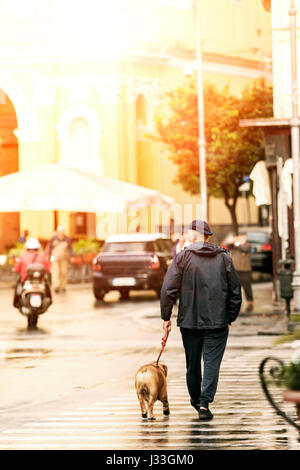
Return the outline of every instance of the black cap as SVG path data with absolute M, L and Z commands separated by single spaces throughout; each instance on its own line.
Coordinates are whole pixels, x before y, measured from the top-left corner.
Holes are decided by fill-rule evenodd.
M 210 228 L 206 221 L 199 219 L 198 220 L 194 220 L 190 223 L 188 228 L 191 230 L 194 230 L 205 235 L 209 235 L 209 236 L 213 235 L 213 232 L 211 232 Z

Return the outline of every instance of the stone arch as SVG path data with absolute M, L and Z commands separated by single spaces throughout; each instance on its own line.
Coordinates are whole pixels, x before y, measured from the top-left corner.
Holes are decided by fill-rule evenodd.
M 19 171 L 19 148 L 18 141 L 14 132 L 17 127 L 17 114 L 14 105 L 8 95 L 1 88 L 0 91 L 0 166 L 0 177 Z M 20 214 L 15 212 L 11 213 L 4 212 L 0 214 L 0 253 L 5 252 L 18 241 L 20 232 Z
M 8 77 L 0 73 L 0 88 L 10 99 L 15 109 L 17 118 L 17 127 L 14 132 L 19 141 L 34 141 L 38 140 L 38 127 L 37 110 L 32 105 L 22 89 L 9 77 Z

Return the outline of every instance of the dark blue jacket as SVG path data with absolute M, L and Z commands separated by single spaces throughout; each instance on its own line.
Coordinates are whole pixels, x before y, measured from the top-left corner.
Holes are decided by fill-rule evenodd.
M 179 295 L 179 303 L 177 325 L 184 328 L 195 329 L 211 329 L 222 328 L 235 321 L 239 313 L 242 301 L 240 281 L 234 267 L 230 256 L 226 250 L 218 246 L 203 242 L 205 243 L 193 243 L 177 254 L 166 274 L 160 295 L 161 315 L 162 320 L 170 320 L 174 303 Z

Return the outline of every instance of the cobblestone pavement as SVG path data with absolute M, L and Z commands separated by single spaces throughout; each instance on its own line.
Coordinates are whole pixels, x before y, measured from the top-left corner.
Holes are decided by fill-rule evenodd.
M 0 449 L 64 449 L 167 450 L 234 450 L 300 450 L 299 436 L 296 430 L 279 417 L 265 398 L 258 377 L 258 367 L 262 359 L 271 354 L 287 360 L 292 350 L 286 346 L 270 347 L 271 342 L 265 338 L 248 337 L 243 339 L 231 336 L 222 365 L 218 390 L 215 401 L 211 407 L 215 417 L 211 422 L 201 423 L 196 412 L 190 405 L 185 383 L 185 366 L 183 354 L 176 349 L 164 353 L 169 369 L 168 389 L 171 412 L 169 417 L 163 416 L 160 402 L 156 403 L 154 411 L 157 419 L 153 421 L 143 420 L 140 415 L 139 405 L 132 386 L 100 402 L 93 401 L 87 406 L 51 415 L 42 419 L 25 423 L 17 429 L 6 429 L 0 435 Z M 293 405 L 284 406 L 290 416 L 295 417 Z

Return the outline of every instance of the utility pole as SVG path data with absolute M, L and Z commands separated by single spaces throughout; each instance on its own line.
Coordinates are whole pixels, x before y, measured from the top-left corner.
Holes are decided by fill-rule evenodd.
M 206 167 L 206 143 L 205 138 L 204 115 L 203 79 L 203 70 L 202 47 L 200 12 L 200 0 L 195 0 L 195 7 L 196 13 L 195 17 L 196 25 L 196 63 L 197 85 L 198 116 L 198 131 L 199 137 L 198 146 L 199 162 L 200 184 L 200 190 L 202 210 L 202 219 L 207 220 L 207 190 Z
M 295 269 L 293 275 L 293 284 L 292 282 L 294 297 L 294 311 L 300 311 L 300 170 L 299 159 L 300 155 L 299 146 L 299 130 L 300 122 L 298 114 L 298 88 L 297 65 L 297 41 L 296 18 L 297 12 L 295 8 L 294 0 L 290 0 L 290 8 L 289 12 L 290 18 L 290 38 L 291 60 L 292 90 L 292 117 L 290 122 L 291 130 L 291 147 L 293 163 L 293 200 L 294 222 L 295 252 Z

